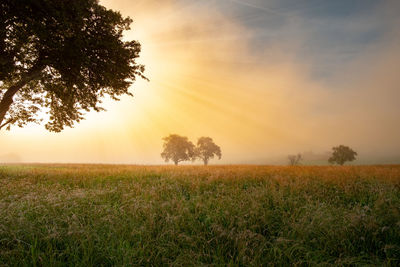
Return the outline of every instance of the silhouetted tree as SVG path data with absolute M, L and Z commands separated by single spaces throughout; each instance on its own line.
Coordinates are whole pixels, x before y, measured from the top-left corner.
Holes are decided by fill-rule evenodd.
M 289 165 L 292 166 L 299 165 L 301 160 L 303 159 L 301 154 L 296 154 L 298 155 L 289 155 L 288 157 Z
M 198 140 L 196 150 L 196 156 L 203 160 L 204 164 L 204 165 L 208 165 L 209 160 L 213 158 L 215 157 L 213 156 L 218 156 L 219 159 L 221 159 L 221 151 L 220 147 L 216 145 L 210 137 L 200 137 Z
M 339 146 L 331 148 L 333 149 L 332 156 L 329 158 L 328 162 L 333 164 L 336 163 L 340 165 L 342 165 L 347 161 L 352 161 L 356 159 L 355 157 L 357 154 L 357 153 L 347 146 L 341 145 Z
M 184 161 L 193 160 L 195 159 L 195 148 L 194 144 L 185 137 L 173 134 L 163 138 L 164 142 L 163 147 L 163 151 L 160 156 L 168 163 L 170 159 L 176 166 L 180 162 Z
M 14 124 L 21 127 L 30 122 L 41 122 L 35 114 L 43 108 L 49 115 L 49 121 L 45 126 L 48 130 L 58 132 L 66 126 L 72 127 L 74 123 L 83 119 L 83 112 L 93 110 L 98 111 L 105 110 L 98 106 L 102 97 L 107 94 L 113 99 L 125 94 L 131 95 L 128 89 L 138 76 L 143 78 L 144 67 L 134 61 L 139 57 L 140 45 L 138 41 L 122 41 L 123 31 L 128 30 L 132 20 L 128 18 L 123 18 L 120 13 L 107 9 L 99 4 L 97 0 L 0 0 L 0 128 Z

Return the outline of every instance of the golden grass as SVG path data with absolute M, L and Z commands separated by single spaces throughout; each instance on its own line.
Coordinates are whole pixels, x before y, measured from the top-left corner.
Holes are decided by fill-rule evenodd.
M 271 262 L 280 265 L 306 265 L 313 264 L 336 265 L 359 264 L 398 264 L 400 256 L 400 166 L 330 166 L 320 167 L 247 166 L 243 165 L 223 166 L 153 166 L 37 164 L 33 165 L 0 165 L 0 265 L 162 265 L 266 265 Z

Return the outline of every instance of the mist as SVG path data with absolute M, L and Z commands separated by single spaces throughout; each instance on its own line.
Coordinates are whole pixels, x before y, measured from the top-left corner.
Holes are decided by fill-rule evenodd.
M 16 161 L 31 162 L 161 164 L 162 137 L 172 133 L 188 136 L 194 143 L 200 136 L 210 136 L 222 148 L 222 159 L 210 164 L 286 164 L 286 155 L 307 152 L 324 155 L 334 146 L 343 144 L 351 147 L 360 154 L 355 164 L 387 163 L 400 163 L 400 107 L 398 103 L 400 94 L 398 69 L 400 65 L 400 23 L 395 11 L 399 4 L 390 1 L 374 8 L 372 13 L 362 13 L 343 22 L 337 18 L 321 19 L 301 16 L 297 13 L 274 13 L 254 4 L 240 9 L 250 8 L 245 16 L 237 11 L 234 0 L 227 7 L 216 1 L 151 1 L 103 0 L 102 4 L 134 19 L 132 29 L 124 38 L 139 40 L 142 44 L 141 62 L 146 66 L 146 75 L 151 81 L 140 80 L 132 86 L 133 97 L 124 97 L 118 102 L 104 100 L 105 112 L 87 114 L 86 120 L 58 134 L 46 132 L 43 126 L 29 125 L 23 129 L 13 128 L 8 132 L 2 131 L 0 135 L 1 155 L 18 155 Z M 367 44 L 334 42 L 319 31 L 328 24 L 333 30 L 345 28 L 348 33 L 378 31 L 380 35 Z M 258 25 L 253 21 L 270 15 L 279 26 L 277 31 L 261 30 L 263 24 Z

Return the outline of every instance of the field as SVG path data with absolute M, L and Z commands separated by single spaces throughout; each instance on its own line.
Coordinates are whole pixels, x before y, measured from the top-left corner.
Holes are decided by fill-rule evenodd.
M 208 265 L 254 266 L 267 265 L 384 265 L 395 266 L 400 264 L 400 166 L 294 167 L 250 166 L 124 166 L 102 165 L 1 165 L 0 170 L 0 266 L 90 266 L 173 265 L 177 266 Z

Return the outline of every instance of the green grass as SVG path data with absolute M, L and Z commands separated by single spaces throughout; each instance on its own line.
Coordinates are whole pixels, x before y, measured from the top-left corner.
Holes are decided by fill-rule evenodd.
M 258 266 L 265 265 L 381 265 L 395 266 L 400 264 L 400 166 L 296 167 L 228 166 L 195 167 L 189 166 L 167 167 L 82 165 L 9 165 L 0 167 L 0 266 L 95 266 L 170 265 L 181 266 L 204 265 Z

